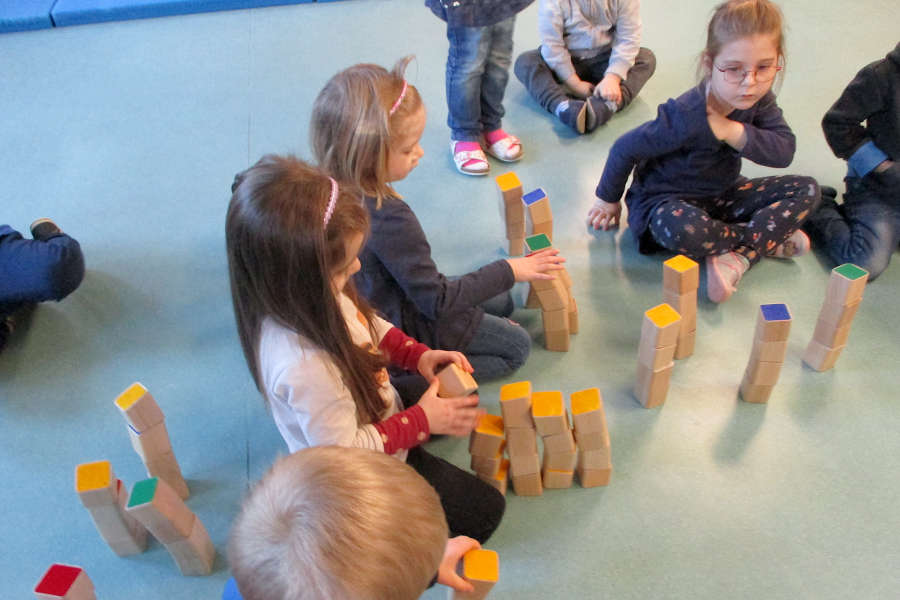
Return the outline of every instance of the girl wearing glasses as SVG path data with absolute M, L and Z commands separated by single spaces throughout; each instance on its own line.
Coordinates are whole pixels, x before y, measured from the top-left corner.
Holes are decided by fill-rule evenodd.
M 740 175 L 742 157 L 767 167 L 785 168 L 792 162 L 796 140 L 770 90 L 784 62 L 781 10 L 769 0 L 730 0 L 717 6 L 709 24 L 706 48 L 701 55 L 702 82 L 688 92 L 659 106 L 657 118 L 621 136 L 612 147 L 587 220 L 596 229 L 606 230 L 618 224 L 621 211 L 620 201 L 627 179 L 634 169 L 633 181 L 625 196 L 629 226 L 642 254 L 664 249 L 706 261 L 709 300 L 719 303 L 730 297 L 744 273 L 763 257 L 788 258 L 804 255 L 810 248 L 809 238 L 798 228 L 821 198 L 818 183 L 811 177 L 787 175 L 749 179 Z

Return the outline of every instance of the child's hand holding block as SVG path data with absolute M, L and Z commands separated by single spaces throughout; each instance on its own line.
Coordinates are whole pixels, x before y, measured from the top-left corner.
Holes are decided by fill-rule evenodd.
M 499 578 L 499 556 L 495 551 L 482 549 L 468 551 L 464 556 L 459 568 L 459 574 L 475 588 L 473 592 L 461 592 L 450 589 L 449 599 L 454 600 L 480 600 L 485 599 Z
M 454 363 L 450 363 L 436 374 L 439 382 L 438 396 L 443 398 L 466 396 L 473 394 L 477 391 L 478 386 L 473 377 Z

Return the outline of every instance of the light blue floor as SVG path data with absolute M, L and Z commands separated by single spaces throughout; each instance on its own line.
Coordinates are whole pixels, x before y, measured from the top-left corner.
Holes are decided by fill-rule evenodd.
M 314 96 L 332 73 L 358 61 L 388 65 L 406 53 L 418 54 L 409 74 L 429 108 L 422 165 L 398 187 L 420 216 L 440 268 L 454 274 L 502 256 L 503 233 L 493 181 L 457 176 L 447 153 L 443 80 L 446 46 L 443 27 L 419 2 L 374 0 L 271 8 L 0 35 L 0 220 L 24 230 L 37 217 L 50 216 L 82 242 L 89 269 L 82 287 L 63 303 L 43 305 L 0 358 L 1 596 L 23 598 L 52 561 L 82 565 L 95 582 L 99 599 L 217 598 L 228 575 L 223 547 L 244 491 L 285 447 L 253 387 L 235 335 L 224 253 L 224 216 L 233 175 L 267 152 L 293 152 L 307 158 L 308 120 Z M 506 518 L 488 546 L 500 552 L 501 576 L 494 598 L 866 598 L 895 598 L 899 589 L 900 461 L 896 320 L 900 263 L 868 288 L 847 348 L 835 369 L 820 375 L 800 365 L 822 301 L 829 268 L 813 255 L 791 262 L 766 261 L 747 276 L 736 296 L 721 307 L 701 301 L 696 354 L 676 365 L 667 402 L 660 410 L 643 410 L 630 395 L 642 311 L 660 301 L 660 257 L 638 256 L 628 232 L 590 235 L 582 223 L 611 143 L 620 134 L 654 116 L 656 105 L 691 86 L 712 2 L 644 0 L 645 44 L 656 52 L 659 68 L 634 106 L 592 136 L 572 137 L 540 110 L 513 77 L 507 91 L 505 128 L 523 138 L 527 158 L 514 168 L 527 188 L 544 187 L 552 201 L 557 245 L 568 259 L 582 320 L 569 353 L 544 352 L 536 310 L 516 315 L 536 335 L 533 355 L 515 379 L 531 379 L 536 388 L 570 391 L 596 385 L 603 391 L 612 440 L 614 475 L 608 488 L 550 491 L 538 499 L 509 496 Z M 205 523 L 220 553 L 212 577 L 182 578 L 160 544 L 130 559 L 118 559 L 100 540 L 72 488 L 75 464 L 107 458 L 128 485 L 144 476 L 112 399 L 136 379 L 148 386 L 162 407 L 177 455 L 193 492 L 188 504 Z M 797 0 L 783 2 L 788 24 L 788 70 L 778 99 L 799 140 L 791 170 L 839 187 L 844 166 L 826 146 L 818 123 L 859 67 L 884 55 L 897 41 L 897 2 L 885 0 L 847 4 Z M 757 306 L 786 301 L 795 315 L 787 360 L 769 405 L 738 403 L 736 393 L 750 350 Z M 536 4 L 520 15 L 515 50 L 537 47 Z M 460 465 L 469 465 L 465 441 L 445 438 L 428 447 Z M 496 413 L 499 382 L 482 387 L 482 403 Z M 772 171 L 748 164 L 744 172 L 754 175 Z

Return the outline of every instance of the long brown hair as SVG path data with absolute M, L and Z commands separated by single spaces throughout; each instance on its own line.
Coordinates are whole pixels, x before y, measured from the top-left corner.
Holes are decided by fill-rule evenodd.
M 351 182 L 366 194 L 379 200 L 388 196 L 400 197 L 388 182 L 387 168 L 388 154 L 391 142 L 406 134 L 410 118 L 424 105 L 415 86 L 408 83 L 404 94 L 405 69 L 414 56 L 407 56 L 397 62 L 391 71 L 374 64 L 357 64 L 337 73 L 328 81 L 315 100 L 310 127 L 310 144 L 317 162 L 324 170 L 340 180 Z M 400 97 L 403 92 L 403 96 L 392 115 L 391 109 Z
M 384 358 L 354 344 L 331 284 L 333 271 L 347 263 L 346 242 L 355 234 L 367 235 L 369 222 L 367 212 L 350 186 L 341 186 L 333 213 L 326 227 L 323 220 L 332 190 L 330 179 L 319 170 L 291 156 L 266 155 L 250 168 L 236 176 L 226 219 L 226 241 L 231 291 L 238 331 L 245 358 L 258 389 L 266 397 L 257 359 L 261 323 L 267 316 L 328 352 L 337 366 L 356 403 L 360 421 L 366 423 L 379 421 L 386 407 L 379 393 L 375 375 L 385 364 Z M 345 289 L 365 317 L 371 330 L 372 309 L 355 294 L 351 282 Z

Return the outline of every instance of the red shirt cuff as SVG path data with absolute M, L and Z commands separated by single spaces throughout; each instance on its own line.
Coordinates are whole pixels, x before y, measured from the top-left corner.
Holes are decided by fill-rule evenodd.
M 416 372 L 418 368 L 418 363 L 423 353 L 429 350 L 428 346 L 418 342 L 413 338 L 408 336 L 402 331 L 396 327 L 392 327 L 383 338 L 379 345 L 379 349 L 387 355 L 389 360 L 392 365 L 400 366 L 408 371 Z
M 400 412 L 374 425 L 381 436 L 384 447 L 384 453 L 393 454 L 399 450 L 413 448 L 428 440 L 430 436 L 430 428 L 424 411 L 418 404 L 410 408 Z

